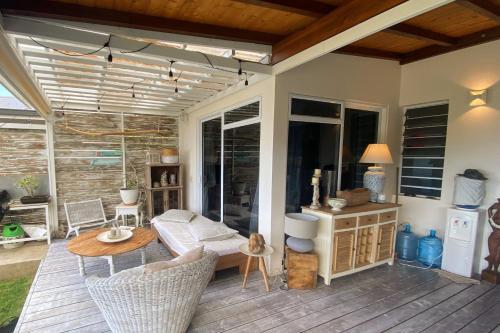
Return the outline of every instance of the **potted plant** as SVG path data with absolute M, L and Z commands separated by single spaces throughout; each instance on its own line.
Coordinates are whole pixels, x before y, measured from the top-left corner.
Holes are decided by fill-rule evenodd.
M 125 188 L 120 189 L 120 195 L 123 203 L 127 205 L 133 205 L 137 203 L 139 195 L 138 184 L 138 179 L 137 172 L 135 168 L 132 164 L 129 164 L 132 170 L 131 176 L 127 179 Z
M 21 203 L 26 204 L 38 203 L 47 202 L 49 198 L 47 195 L 35 195 L 36 190 L 39 188 L 39 183 L 37 179 L 32 175 L 28 175 L 16 182 L 17 187 L 24 190 L 27 195 L 20 198 Z

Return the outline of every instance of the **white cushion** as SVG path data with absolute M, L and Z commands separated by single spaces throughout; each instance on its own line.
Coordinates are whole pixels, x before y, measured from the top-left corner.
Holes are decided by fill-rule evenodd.
M 216 241 L 225 240 L 234 237 L 239 231 L 227 227 L 224 223 L 218 222 L 208 221 L 210 222 L 205 221 L 204 223 L 192 223 L 189 225 L 190 231 L 193 237 L 198 241 Z
M 166 261 L 162 261 L 146 264 L 144 267 L 144 273 L 151 273 L 178 266 L 194 262 L 201 259 L 203 255 L 204 250 L 204 246 L 200 246 L 190 250 L 183 254 L 177 257 L 172 260 Z
M 161 221 L 170 222 L 189 223 L 195 215 L 195 214 L 190 211 L 186 210 L 170 209 L 157 218 Z

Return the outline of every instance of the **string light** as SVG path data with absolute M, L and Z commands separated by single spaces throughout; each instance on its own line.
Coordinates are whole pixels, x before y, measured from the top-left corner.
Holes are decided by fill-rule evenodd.
M 243 72 L 242 71 L 242 61 L 238 59 L 239 64 L 238 75 L 241 76 Z
M 135 86 L 135 82 L 132 86 L 132 98 L 135 98 L 135 92 L 134 88 Z
M 172 67 L 175 62 L 174 60 L 170 60 L 169 74 L 169 78 L 171 79 L 173 78 L 173 74 Z
M 246 71 L 245 74 L 245 83 L 244 81 L 245 86 L 248 86 L 249 82 L 248 81 L 248 77 Z
M 112 51 L 110 45 L 110 43 L 112 35 L 110 35 L 107 42 L 104 45 L 104 47 L 107 47 L 109 51 L 109 53 L 107 57 L 107 59 L 108 63 L 112 63 L 113 61 Z
M 175 87 L 174 92 L 177 93 L 179 92 L 177 84 L 178 84 L 178 79 L 175 79 Z

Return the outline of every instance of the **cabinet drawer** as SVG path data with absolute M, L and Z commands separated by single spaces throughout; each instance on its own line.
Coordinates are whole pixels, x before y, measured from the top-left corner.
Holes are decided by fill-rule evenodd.
M 364 215 L 359 217 L 359 226 L 365 226 L 375 224 L 378 222 L 378 216 L 377 214 L 373 214 L 371 215 Z
M 383 222 L 392 221 L 396 219 L 396 211 L 394 210 L 395 211 L 391 211 L 385 212 L 380 214 L 380 222 Z
M 335 222 L 335 229 L 338 230 L 344 229 L 355 228 L 356 226 L 356 217 L 352 217 L 348 218 L 344 218 L 336 219 Z

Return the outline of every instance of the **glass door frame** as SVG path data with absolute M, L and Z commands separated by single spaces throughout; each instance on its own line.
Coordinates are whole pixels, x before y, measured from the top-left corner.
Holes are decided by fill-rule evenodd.
M 199 150 L 198 148 L 197 169 L 197 194 L 199 210 L 201 213 L 203 210 L 203 133 L 203 123 L 214 119 L 221 118 L 221 163 L 220 172 L 221 180 L 220 221 L 215 222 L 222 222 L 224 214 L 224 134 L 224 130 L 232 129 L 254 124 L 261 123 L 262 117 L 262 98 L 258 96 L 226 108 L 220 111 L 214 112 L 198 120 L 198 141 L 197 139 Z M 239 121 L 238 121 L 225 125 L 225 113 L 256 102 L 259 102 L 259 111 L 258 116 Z M 261 188 L 261 178 L 259 175 L 259 191 Z M 259 161 L 260 159 L 261 148 L 259 143 Z M 259 197 L 261 197 L 259 192 Z
M 348 100 L 345 101 L 336 99 L 311 96 L 292 93 L 289 94 L 288 117 L 288 122 L 293 121 L 332 124 L 340 124 L 340 133 L 338 165 L 342 166 L 343 143 L 344 137 L 344 131 L 345 109 L 358 109 L 363 111 L 378 112 L 379 116 L 377 143 L 385 143 L 387 139 L 387 130 L 388 126 L 387 107 L 379 104 Z M 340 118 L 332 118 L 312 116 L 294 115 L 292 113 L 292 99 L 294 98 L 332 103 L 341 105 L 341 114 Z M 337 179 L 337 190 L 340 190 L 341 186 L 341 172 L 338 172 Z
M 313 123 L 332 124 L 340 126 L 340 133 L 338 165 L 341 166 L 342 164 L 343 142 L 344 128 L 345 102 L 340 100 L 318 97 L 295 94 L 289 94 L 288 126 L 291 121 Z M 341 113 L 340 118 L 332 118 L 312 116 L 294 115 L 292 113 L 292 98 L 324 102 L 335 104 L 339 104 L 341 107 Z M 337 189 L 340 190 L 341 172 L 337 172 Z M 288 157 L 288 147 L 286 153 Z

